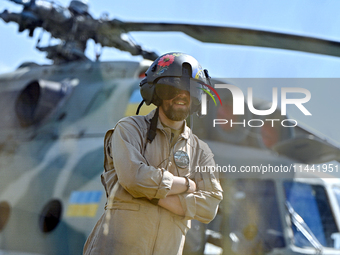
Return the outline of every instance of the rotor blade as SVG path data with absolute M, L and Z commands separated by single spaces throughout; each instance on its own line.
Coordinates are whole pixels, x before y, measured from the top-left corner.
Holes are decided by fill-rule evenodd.
M 253 46 L 274 48 L 292 50 L 340 57 L 340 44 L 339 42 L 310 37 L 304 36 L 286 34 L 267 31 L 248 29 L 230 27 L 183 24 L 159 23 L 146 23 L 122 22 L 119 27 L 126 32 L 135 31 L 180 31 L 200 41 L 205 42 Z

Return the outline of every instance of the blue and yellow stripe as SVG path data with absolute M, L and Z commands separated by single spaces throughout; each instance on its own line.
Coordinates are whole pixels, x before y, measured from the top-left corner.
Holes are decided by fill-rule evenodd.
M 102 196 L 103 192 L 101 191 L 73 191 L 70 196 L 68 208 L 66 214 L 66 216 L 71 217 L 95 217 L 97 212 L 98 206 Z
M 141 90 L 138 89 L 134 90 L 130 97 L 129 102 L 126 109 L 125 114 L 125 116 L 131 116 L 136 115 L 136 111 L 138 107 L 138 106 L 143 99 L 140 93 L 140 91 Z M 141 108 L 139 114 L 140 115 L 146 115 L 152 110 L 156 108 L 153 104 L 148 106 L 147 106 L 144 104 Z

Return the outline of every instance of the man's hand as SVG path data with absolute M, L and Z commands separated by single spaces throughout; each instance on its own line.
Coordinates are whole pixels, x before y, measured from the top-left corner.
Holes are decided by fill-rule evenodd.
M 182 206 L 179 197 L 176 195 L 184 192 L 188 193 L 192 193 L 196 191 L 196 183 L 192 180 L 188 178 L 174 176 L 173 183 L 170 191 L 166 197 L 158 201 L 158 205 L 176 214 L 181 216 L 185 216 L 185 212 Z M 188 185 L 187 187 L 188 181 L 186 180 L 189 180 L 189 188 L 187 191 Z
M 183 177 L 174 176 L 172 186 L 168 194 L 168 196 L 182 193 L 186 191 L 188 193 L 194 193 L 192 192 L 196 191 L 196 186 L 195 182 L 190 179 L 189 180 L 189 184 L 190 186 L 188 190 L 187 189 L 187 179 Z
M 179 197 L 176 195 L 170 195 L 158 201 L 158 205 L 176 214 L 181 216 L 185 216 L 185 212 L 181 204 Z
M 174 176 L 172 187 L 166 197 L 158 200 L 158 205 L 176 214 L 181 216 L 185 216 L 185 212 L 182 206 L 179 198 L 177 195 L 185 192 L 188 193 L 192 193 L 196 191 L 196 183 L 192 180 L 188 178 L 182 177 Z M 189 179 L 189 189 L 186 188 L 188 188 L 187 184 Z M 153 199 L 149 198 L 147 198 L 151 201 Z

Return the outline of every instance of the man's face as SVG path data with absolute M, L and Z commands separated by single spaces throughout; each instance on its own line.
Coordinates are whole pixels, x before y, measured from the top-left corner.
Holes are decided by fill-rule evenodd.
M 191 102 L 190 98 L 190 94 L 188 91 L 180 90 L 180 94 L 179 92 L 173 99 L 167 100 L 163 100 L 161 107 L 163 111 L 167 118 L 174 121 L 179 121 L 183 120 L 187 118 L 190 112 L 190 106 Z

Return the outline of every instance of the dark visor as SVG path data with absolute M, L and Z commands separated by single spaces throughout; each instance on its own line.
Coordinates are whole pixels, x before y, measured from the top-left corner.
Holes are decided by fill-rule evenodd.
M 163 77 L 157 81 L 156 88 L 155 86 L 157 96 L 163 100 L 170 100 L 174 98 L 183 91 L 188 91 L 190 94 L 192 102 L 196 105 L 199 105 L 201 100 L 201 96 L 203 92 L 201 88 L 203 88 L 202 84 L 197 81 L 198 80 L 190 79 L 184 79 L 177 77 Z

